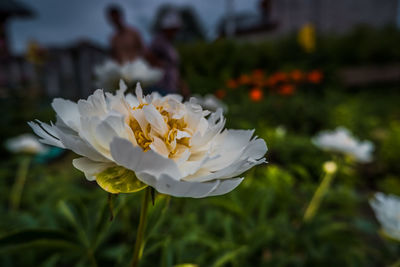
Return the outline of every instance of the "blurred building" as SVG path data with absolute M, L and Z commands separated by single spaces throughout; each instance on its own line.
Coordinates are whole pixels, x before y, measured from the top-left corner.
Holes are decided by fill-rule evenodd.
M 80 98 L 89 96 L 95 89 L 93 78 L 93 71 L 95 66 L 103 62 L 109 55 L 108 51 L 102 47 L 88 41 L 81 41 L 70 46 L 57 48 L 58 47 L 49 48 L 48 53 L 48 60 L 45 66 L 46 71 L 44 81 L 44 87 L 46 95 L 70 98 Z
M 0 64 L 0 76 L 4 77 L 0 81 L 0 90 L 12 90 L 8 93 L 23 95 L 32 94 L 38 94 L 53 97 L 62 97 L 72 99 L 86 97 L 94 91 L 93 72 L 94 66 L 103 62 L 108 56 L 108 51 L 100 46 L 87 41 L 83 41 L 64 47 L 51 47 L 45 48 L 45 57 L 42 63 L 33 62 L 26 56 L 10 56 L 5 64 Z M 0 95 L 8 95 L 3 92 Z
M 252 40 L 256 40 L 295 32 L 307 23 L 313 23 L 317 31 L 323 33 L 344 33 L 349 31 L 359 25 L 366 25 L 377 28 L 390 24 L 395 25 L 399 18 L 400 6 L 400 0 L 260 0 L 260 14 L 236 14 L 233 16 L 235 28 L 234 35 L 238 38 Z M 218 27 L 219 36 L 225 36 L 225 28 L 229 20 L 227 14 L 221 21 Z

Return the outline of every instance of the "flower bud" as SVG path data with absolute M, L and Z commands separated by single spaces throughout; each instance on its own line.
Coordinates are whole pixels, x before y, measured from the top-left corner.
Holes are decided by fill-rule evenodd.
M 323 166 L 324 171 L 329 174 L 334 174 L 337 170 L 337 164 L 333 161 L 328 161 L 324 163 Z

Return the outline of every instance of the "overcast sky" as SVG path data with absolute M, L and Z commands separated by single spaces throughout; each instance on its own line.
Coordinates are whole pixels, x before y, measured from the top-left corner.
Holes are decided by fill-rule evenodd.
M 105 19 L 104 12 L 105 7 L 111 3 L 119 3 L 124 9 L 127 22 L 140 30 L 145 40 L 149 41 L 150 37 L 149 28 L 158 7 L 163 4 L 170 3 L 181 5 L 189 5 L 194 7 L 209 37 L 212 38 L 215 34 L 215 30 L 216 24 L 225 11 L 226 0 L 169 0 L 165 1 L 157 0 L 17 0 L 24 3 L 35 11 L 36 15 L 33 19 L 14 19 L 10 24 L 10 38 L 12 48 L 14 52 L 20 52 L 25 50 L 27 42 L 33 39 L 44 45 L 53 45 L 71 43 L 77 40 L 88 39 L 95 41 L 103 45 L 107 45 L 112 30 Z M 234 0 L 235 11 L 257 13 L 258 0 Z

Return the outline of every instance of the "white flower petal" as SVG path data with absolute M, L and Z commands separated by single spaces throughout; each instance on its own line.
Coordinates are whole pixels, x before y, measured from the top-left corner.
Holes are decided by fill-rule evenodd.
M 184 138 L 188 138 L 192 136 L 188 133 L 187 132 L 178 130 L 177 132 L 176 139 L 179 139 L 177 140 Z
M 137 98 L 131 94 L 128 93 L 125 98 L 126 102 L 129 104 L 130 108 L 136 107 L 140 104 Z
M 235 161 L 242 155 L 244 150 L 249 143 L 250 140 L 253 135 L 254 130 L 226 130 L 219 135 L 215 141 L 216 145 L 213 149 L 213 154 L 218 155 L 219 157 L 207 163 L 204 167 L 209 169 L 211 171 L 215 171 L 224 168 L 228 166 Z M 261 157 L 265 154 L 265 150 Z
M 108 149 L 110 144 L 114 137 L 119 137 L 127 139 L 133 142 L 134 138 L 132 130 L 125 123 L 124 117 L 122 116 L 110 115 L 103 120 L 96 128 L 96 139 L 103 144 L 105 144 Z
M 188 176 L 184 178 L 184 180 L 191 181 L 204 182 L 216 179 L 228 179 L 236 176 L 246 171 L 254 166 L 261 164 L 266 162 L 265 158 L 261 158 L 266 154 L 267 148 L 264 140 L 260 139 L 255 139 L 249 143 L 238 160 L 233 161 L 230 165 L 217 171 L 211 171 L 207 168 L 200 168 L 199 172 Z
M 242 182 L 244 178 L 231 178 L 233 179 L 221 180 L 219 185 L 212 191 L 207 195 L 209 196 L 213 196 L 222 195 L 228 193 L 233 190 Z
M 147 121 L 151 124 L 152 128 L 153 129 L 158 132 L 161 136 L 163 136 L 167 133 L 168 129 L 168 127 L 163 118 L 157 109 L 152 105 L 147 105 L 143 107 L 143 113 Z
M 238 186 L 244 178 L 237 178 L 230 180 L 215 180 L 210 182 L 202 183 L 198 182 L 194 182 L 178 181 L 164 174 L 159 177 L 159 179 L 154 179 L 154 177 L 145 173 L 138 173 L 138 179 L 151 186 L 155 188 L 158 192 L 178 197 L 204 198 L 205 197 L 221 195 L 229 192 Z
M 205 133 L 204 135 L 200 136 L 197 134 L 194 135 L 192 139 L 192 143 L 193 149 L 197 149 L 200 147 L 204 146 L 208 143 L 210 143 L 212 139 L 220 133 L 224 127 L 225 123 L 225 119 L 224 119 L 222 114 L 222 110 L 219 109 L 216 113 L 212 113 L 209 118 L 208 121 L 209 127 Z
M 151 186 L 161 193 L 171 195 L 177 197 L 185 197 L 200 198 L 208 196 L 211 192 L 217 188 L 220 183 L 221 182 L 217 180 L 212 182 L 206 183 L 202 183 L 179 181 L 174 179 L 169 176 L 164 174 L 156 179 L 152 176 L 144 173 L 137 174 L 138 179 L 147 184 Z
M 77 104 L 69 100 L 61 99 L 62 98 L 57 98 L 55 99 L 54 99 L 51 105 L 61 120 L 69 127 L 75 131 L 79 131 L 80 127 L 80 118 Z
M 120 78 L 119 85 L 119 90 L 117 90 L 116 94 L 119 95 L 123 96 L 127 89 L 127 86 L 125 82 L 121 79 Z
M 110 145 L 111 153 L 113 158 L 117 164 L 133 171 L 137 173 L 144 172 L 154 176 L 156 180 L 161 174 L 165 174 L 170 176 L 177 180 L 181 178 L 181 174 L 176 164 L 172 159 L 166 158 L 159 154 L 151 150 L 144 152 L 141 147 L 134 147 L 131 142 L 125 139 L 118 138 L 114 138 Z
M 110 161 L 100 153 L 93 148 L 93 146 L 88 143 L 84 140 L 78 136 L 65 133 L 59 131 L 58 134 L 60 138 L 60 141 L 64 144 L 65 148 L 67 148 L 71 150 L 77 154 L 88 158 L 95 161 L 106 162 Z
M 165 143 L 160 138 L 156 137 L 155 136 L 153 142 L 150 146 L 150 148 L 154 151 L 155 151 L 159 154 L 165 157 L 166 158 L 168 158 L 170 152 L 169 151 Z
M 87 100 L 79 100 L 78 103 L 78 108 L 80 115 L 80 117 L 103 116 L 107 114 L 108 113 L 107 106 L 105 98 L 104 93 L 102 90 L 98 89 L 92 94 L 94 95 L 89 96 Z
M 83 157 L 82 158 L 78 158 L 73 160 L 73 166 L 77 169 L 83 172 L 84 172 L 85 176 L 89 181 L 93 181 L 96 180 L 95 175 L 101 172 L 110 167 L 115 166 L 115 164 L 110 162 L 109 163 L 99 162 L 93 161 L 87 158 Z
M 135 93 L 138 100 L 140 104 L 144 103 L 143 100 L 143 91 L 139 82 L 136 85 Z
M 28 122 L 28 125 L 33 129 L 34 133 L 40 137 L 41 137 L 40 142 L 50 145 L 62 148 L 66 148 L 65 147 L 59 139 L 58 135 L 56 132 L 56 126 L 51 126 L 42 122 L 38 121 L 37 122 L 39 123 L 32 122 Z M 51 132 L 48 131 L 48 129 L 51 129 Z

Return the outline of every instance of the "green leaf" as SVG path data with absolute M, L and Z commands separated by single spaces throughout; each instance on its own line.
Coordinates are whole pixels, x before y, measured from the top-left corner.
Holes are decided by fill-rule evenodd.
M 119 166 L 111 167 L 96 175 L 96 180 L 100 187 L 101 187 L 106 191 L 114 194 L 123 193 L 131 193 L 139 191 L 147 187 L 147 185 L 138 180 L 134 172 Z
M 55 230 L 39 229 L 30 229 L 26 230 L 19 231 L 0 237 L 0 250 L 9 248 L 13 247 L 26 246 L 45 246 L 50 248 L 59 247 L 72 247 L 76 245 L 76 240 L 72 239 L 69 234 L 64 232 Z
M 215 262 L 213 266 L 216 267 L 224 266 L 226 264 L 234 261 L 244 253 L 247 251 L 247 247 L 245 245 L 234 250 L 228 252 L 224 254 Z

